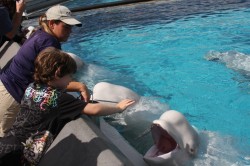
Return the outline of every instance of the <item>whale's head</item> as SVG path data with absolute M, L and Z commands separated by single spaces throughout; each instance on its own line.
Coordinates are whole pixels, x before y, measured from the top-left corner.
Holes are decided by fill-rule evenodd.
M 131 99 L 136 101 L 137 102 L 139 101 L 140 97 L 140 96 L 130 89 L 120 85 L 117 85 L 106 82 L 100 82 L 96 84 L 93 89 L 93 100 L 100 102 L 98 103 L 103 103 L 113 105 L 115 105 L 120 101 L 127 98 L 127 99 Z
M 198 148 L 199 144 L 199 140 L 197 131 L 191 126 L 183 115 L 179 112 L 173 110 L 169 110 L 161 115 L 160 119 L 153 121 L 151 128 L 151 132 L 154 144 L 147 152 L 144 157 L 144 160 L 150 165 L 163 165 L 167 164 L 172 165 L 188 165 L 187 163 L 196 155 Z

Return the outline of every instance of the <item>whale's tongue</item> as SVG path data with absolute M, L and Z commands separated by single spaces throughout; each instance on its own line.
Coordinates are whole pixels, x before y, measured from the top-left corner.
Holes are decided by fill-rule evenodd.
M 154 140 L 155 144 L 157 147 L 157 151 L 155 151 L 155 155 L 157 156 L 168 153 L 174 150 L 177 146 L 177 144 L 175 140 L 171 137 L 167 131 L 163 129 L 160 125 L 154 124 L 156 125 L 153 125 L 151 130 Z

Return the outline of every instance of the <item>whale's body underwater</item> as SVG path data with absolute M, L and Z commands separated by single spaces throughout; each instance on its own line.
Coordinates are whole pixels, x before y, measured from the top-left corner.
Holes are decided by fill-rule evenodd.
M 204 58 L 209 61 L 214 61 L 222 63 L 226 65 L 226 67 L 227 67 L 236 71 L 248 77 L 249 79 L 250 75 L 250 56 L 246 54 L 240 52 L 234 51 L 221 52 L 215 51 L 209 51 L 205 56 Z

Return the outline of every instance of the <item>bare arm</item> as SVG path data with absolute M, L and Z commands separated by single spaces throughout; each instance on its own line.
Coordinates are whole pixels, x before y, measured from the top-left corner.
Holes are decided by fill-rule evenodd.
M 26 4 L 25 0 L 18 0 L 20 1 L 16 1 L 16 12 L 13 17 L 12 22 L 12 30 L 4 35 L 6 35 L 6 37 L 8 37 L 10 39 L 12 39 L 16 34 L 21 24 L 22 20 L 22 16 L 23 12 L 25 9 Z
M 89 102 L 90 96 L 88 89 L 86 85 L 82 83 L 74 81 L 73 81 L 69 83 L 66 89 L 68 90 L 66 91 L 72 92 L 76 92 L 76 91 L 81 93 L 81 95 L 83 98 L 85 102 Z
M 129 99 L 124 99 L 115 106 L 108 105 L 99 103 L 94 104 L 90 103 L 88 103 L 84 109 L 82 111 L 83 114 L 92 115 L 96 115 L 101 116 L 110 115 L 115 113 L 119 113 L 123 112 L 126 108 L 133 104 L 136 101 Z

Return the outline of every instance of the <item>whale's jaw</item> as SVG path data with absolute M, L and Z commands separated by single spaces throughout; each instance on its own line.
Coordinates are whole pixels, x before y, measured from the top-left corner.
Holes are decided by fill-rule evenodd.
M 192 160 L 195 156 L 199 143 L 198 133 L 196 131 L 188 122 L 182 114 L 174 110 L 170 110 L 163 113 L 158 120 L 154 120 L 152 125 L 151 132 L 154 144 L 146 153 L 143 158 L 146 163 L 151 166 L 163 166 L 167 165 L 178 166 L 186 166 L 192 164 Z
M 146 163 L 151 166 L 166 166 L 164 165 L 181 166 L 186 165 L 189 161 L 189 156 L 185 149 L 182 149 L 178 144 L 177 140 L 174 139 L 164 127 L 157 123 L 153 123 L 151 127 L 151 133 L 154 141 L 154 145 L 147 151 L 143 158 Z
M 152 124 L 151 129 L 151 131 L 155 146 L 154 150 L 153 150 L 147 154 L 149 158 L 150 157 L 156 157 L 171 152 L 176 149 L 178 145 L 172 136 L 158 124 Z

